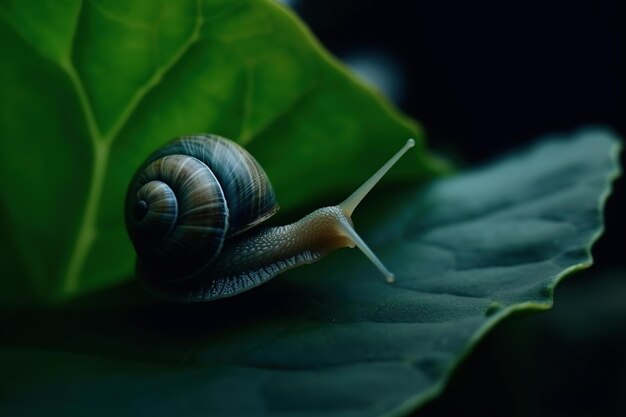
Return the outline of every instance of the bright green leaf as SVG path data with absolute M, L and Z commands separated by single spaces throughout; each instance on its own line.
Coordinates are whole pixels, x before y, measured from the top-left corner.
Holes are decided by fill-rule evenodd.
M 194 305 L 158 304 L 126 289 L 87 298 L 61 310 L 26 315 L 2 314 L 2 326 L 12 343 L 1 350 L 1 415 L 128 416 L 254 415 L 281 416 L 373 416 L 406 414 L 437 394 L 456 365 L 491 327 L 514 311 L 548 309 L 552 304 L 555 285 L 568 273 L 591 265 L 590 247 L 602 231 L 602 210 L 617 172 L 618 143 L 610 132 L 586 131 L 566 139 L 552 139 L 531 150 L 481 169 L 432 183 L 425 189 L 403 186 L 365 201 L 355 220 L 357 227 L 370 224 L 366 237 L 397 276 L 397 283 L 390 286 L 358 251 L 343 250 L 314 265 L 298 268 L 256 289 L 230 299 Z
M 0 290 L 2 302 L 23 303 L 27 291 L 44 299 L 57 299 L 110 285 L 133 275 L 134 254 L 125 232 L 122 213 L 124 194 L 134 170 L 151 151 L 171 138 L 190 133 L 212 132 L 234 139 L 247 146 L 266 169 L 284 211 L 345 192 L 365 178 L 410 135 L 421 145 L 423 136 L 418 126 L 394 111 L 385 100 L 357 82 L 324 52 L 295 17 L 273 0 L 135 1 L 112 0 L 74 1 L 30 1 L 0 0 L 0 179 L 3 185 L 1 208 L 8 237 L 0 259 L 7 273 L 22 277 L 18 283 L 2 282 Z M 421 148 L 397 168 L 388 179 L 428 177 L 441 168 Z

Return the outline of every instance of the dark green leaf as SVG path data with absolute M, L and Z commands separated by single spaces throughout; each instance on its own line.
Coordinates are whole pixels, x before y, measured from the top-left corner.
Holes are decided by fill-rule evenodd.
M 348 189 L 362 180 L 411 135 L 422 145 L 422 134 L 418 126 L 399 114 L 377 95 L 357 82 L 323 51 L 302 25 L 275 1 L 114 1 L 44 0 L 34 1 L 0 0 L 0 181 L 4 184 L 1 204 L 9 237 L 0 259 L 7 273 L 22 277 L 19 284 L 6 280 L 0 285 L 0 301 L 18 303 L 27 291 L 46 299 L 56 299 L 110 285 L 132 276 L 134 253 L 125 233 L 122 213 L 124 194 L 134 170 L 157 147 L 173 137 L 198 132 L 213 132 L 244 143 L 267 170 L 283 209 L 288 210 Z M 441 169 L 421 148 L 391 174 L 397 178 L 426 176 Z
M 619 146 L 612 133 L 588 130 L 565 140 L 551 140 L 529 151 L 480 170 L 436 182 L 425 189 L 400 187 L 364 202 L 365 211 L 355 218 L 356 225 L 371 224 L 367 238 L 398 277 L 396 285 L 388 285 L 358 251 L 340 251 L 319 263 L 297 269 L 258 288 L 231 299 L 196 305 L 155 304 L 130 287 L 79 301 L 61 310 L 24 315 L 2 314 L 3 327 L 13 342 L 1 350 L 1 415 L 113 415 L 188 416 L 192 415 L 371 416 L 405 414 L 437 395 L 453 369 L 488 330 L 514 311 L 549 309 L 555 286 L 567 273 L 591 265 L 590 248 L 602 231 L 602 210 L 613 179 L 618 175 L 617 155 Z

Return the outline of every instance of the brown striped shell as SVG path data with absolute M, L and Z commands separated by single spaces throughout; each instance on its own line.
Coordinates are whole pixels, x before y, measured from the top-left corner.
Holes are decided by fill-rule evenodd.
M 138 271 L 158 280 L 173 281 L 193 277 L 206 270 L 219 254 L 225 240 L 257 225 L 273 215 L 278 209 L 274 192 L 267 176 L 256 160 L 241 146 L 227 139 L 214 135 L 204 134 L 178 138 L 168 143 L 150 155 L 135 175 L 128 190 L 126 201 L 126 226 L 138 256 Z

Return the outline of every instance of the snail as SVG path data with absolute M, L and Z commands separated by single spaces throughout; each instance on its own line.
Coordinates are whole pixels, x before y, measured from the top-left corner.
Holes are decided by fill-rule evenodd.
M 355 208 L 380 179 L 415 142 L 412 138 L 377 172 L 342 203 L 318 209 L 293 224 L 275 227 L 263 227 L 262 223 L 278 210 L 275 194 L 266 173 L 249 152 L 233 141 L 211 134 L 201 134 L 174 139 L 150 155 L 135 174 L 128 189 L 125 207 L 126 228 L 137 254 L 136 273 L 146 289 L 158 297 L 172 302 L 190 302 L 209 301 L 232 296 L 251 289 L 292 268 L 317 261 L 335 249 L 356 246 L 367 256 L 391 283 L 395 277 L 381 262 L 354 230 L 351 216 Z

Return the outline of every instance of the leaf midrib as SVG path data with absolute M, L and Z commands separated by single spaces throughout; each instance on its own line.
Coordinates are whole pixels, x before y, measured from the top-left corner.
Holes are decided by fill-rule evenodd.
M 143 99 L 162 81 L 164 77 L 183 57 L 186 53 L 200 38 L 201 29 L 204 22 L 200 0 L 196 0 L 196 18 L 194 28 L 190 36 L 175 53 L 169 62 L 155 70 L 152 77 L 142 86 L 138 88 L 109 131 L 103 135 L 98 126 L 94 112 L 80 76 L 72 60 L 72 56 L 76 45 L 76 35 L 82 14 L 84 4 L 83 0 L 77 17 L 68 55 L 65 60 L 59 63 L 68 76 L 77 95 L 85 117 L 93 153 L 93 164 L 82 218 L 76 234 L 65 271 L 61 276 L 60 284 L 61 294 L 68 295 L 77 290 L 85 262 L 97 237 L 97 218 L 109 161 L 110 151 L 121 131 L 128 122 Z

